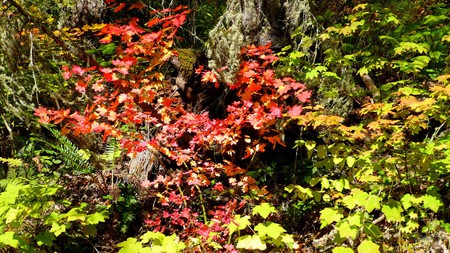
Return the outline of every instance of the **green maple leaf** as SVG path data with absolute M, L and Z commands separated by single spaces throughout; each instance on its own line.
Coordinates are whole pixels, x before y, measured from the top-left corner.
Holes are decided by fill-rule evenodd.
M 347 222 L 345 221 L 341 223 L 337 226 L 337 227 L 339 234 L 340 237 L 342 238 L 346 238 L 348 237 L 354 239 L 356 238 L 358 230 L 358 227 L 354 226 L 349 226 L 351 225 Z
M 355 226 L 360 227 L 364 218 L 364 216 L 362 212 L 357 212 L 352 214 L 347 217 L 347 220 L 350 226 Z
M 7 185 L 5 191 L 0 194 L 0 203 L 11 204 L 15 203 L 16 200 L 19 195 L 19 191 L 25 187 L 24 185 L 11 183 Z
M 267 222 L 263 224 L 262 223 L 258 224 L 255 228 L 255 231 L 257 231 L 259 236 L 263 237 L 263 236 L 267 235 L 269 237 L 273 239 L 277 239 L 282 233 L 286 232 L 286 231 L 280 224 L 271 222 Z
M 423 202 L 423 206 L 433 211 L 433 212 L 437 212 L 439 208 L 439 207 L 443 205 L 442 201 L 438 198 L 434 196 L 428 194 L 421 197 L 421 198 Z
M 105 222 L 105 218 L 106 218 L 109 216 L 105 213 L 107 212 L 96 212 L 87 216 L 87 224 L 97 224 L 101 222 Z
M 234 218 L 234 221 L 229 223 L 227 226 L 230 232 L 230 235 L 236 231 L 239 231 L 244 229 L 251 224 L 249 220 L 251 218 L 248 216 L 241 217 L 240 215 L 236 215 Z
M 321 229 L 330 224 L 334 222 L 338 222 L 339 221 L 343 218 L 342 212 L 343 211 L 339 209 L 325 208 L 319 213 L 321 213 L 320 218 L 322 225 L 321 224 Z
M 119 251 L 119 253 L 134 253 L 141 252 L 143 248 L 142 245 L 142 243 L 137 241 L 137 239 L 133 238 L 128 238 L 127 240 L 116 245 L 121 248 Z
M 54 233 L 56 235 L 54 236 L 58 236 L 62 233 L 66 231 L 66 226 L 65 224 L 61 225 L 57 224 L 59 223 L 54 222 L 53 224 L 52 222 L 52 226 L 50 232 Z
M 380 198 L 377 196 L 373 195 L 369 195 L 363 205 L 365 209 L 366 209 L 368 213 L 372 212 L 375 209 L 380 209 Z
M 16 219 L 18 215 L 22 210 L 18 208 L 10 208 L 6 214 L 5 216 L 6 220 L 5 223 L 8 224 L 15 220 Z
M 12 247 L 17 249 L 19 245 L 19 241 L 16 239 L 14 239 L 14 232 L 6 232 L 2 234 L 0 234 L 0 243 L 6 245 L 8 245 Z
M 387 220 L 389 221 L 400 222 L 402 221 L 402 214 L 401 214 L 403 210 L 399 202 L 394 200 L 390 199 L 387 205 L 382 205 L 382 211 L 385 215 Z
M 271 204 L 267 203 L 262 203 L 262 204 L 255 206 L 253 209 L 252 215 L 258 214 L 265 219 L 272 213 L 276 212 L 276 209 Z
M 267 247 L 265 243 L 263 242 L 262 241 L 259 235 L 255 235 L 251 236 L 250 235 L 246 235 L 238 238 L 238 242 L 236 246 L 236 248 L 250 250 L 265 250 Z
M 358 253 L 377 253 L 381 252 L 379 250 L 380 246 L 368 240 L 364 240 L 358 247 L 357 249 Z
M 77 220 L 84 221 L 86 218 L 86 214 L 79 209 L 81 208 L 73 208 L 67 213 L 66 214 L 67 220 L 68 222 Z

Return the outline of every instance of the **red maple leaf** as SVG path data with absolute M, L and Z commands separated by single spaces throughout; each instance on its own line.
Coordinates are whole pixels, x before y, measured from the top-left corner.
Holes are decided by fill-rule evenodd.
M 179 15 L 179 16 L 173 19 L 172 22 L 174 26 L 178 28 L 179 27 L 185 22 L 186 18 L 186 16 L 184 15 Z
M 49 123 L 50 121 L 50 115 L 51 111 L 50 111 L 45 108 L 41 106 L 37 108 L 36 107 L 34 114 L 34 115 L 39 117 L 39 122 L 45 124 Z
M 302 106 L 300 105 L 296 105 L 292 107 L 288 112 L 289 116 L 291 117 L 295 117 L 300 116 L 303 110 Z
M 309 101 L 309 99 L 311 96 L 311 92 L 309 91 L 304 91 L 302 92 L 301 92 L 295 96 L 300 100 L 298 101 L 300 101 L 304 103 L 308 101 Z
M 74 65 L 72 67 L 72 73 L 76 74 L 80 76 L 82 76 L 85 72 L 80 66 Z
M 85 82 L 81 80 L 79 80 L 76 85 L 75 89 L 79 92 L 81 93 L 85 93 L 87 86 Z

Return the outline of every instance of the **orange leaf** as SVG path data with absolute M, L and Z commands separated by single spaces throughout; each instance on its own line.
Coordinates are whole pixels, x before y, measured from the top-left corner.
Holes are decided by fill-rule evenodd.
M 115 14 L 116 13 L 118 12 L 126 6 L 126 3 L 120 3 L 114 10 Z

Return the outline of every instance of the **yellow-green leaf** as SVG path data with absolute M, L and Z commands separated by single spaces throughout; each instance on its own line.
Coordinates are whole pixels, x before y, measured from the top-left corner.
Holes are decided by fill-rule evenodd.
M 271 204 L 267 203 L 262 203 L 262 204 L 255 206 L 253 209 L 252 215 L 258 214 L 265 219 L 272 213 L 276 212 L 276 209 Z
M 16 239 L 14 239 L 14 232 L 6 232 L 2 234 L 0 234 L 0 243 L 6 245 L 10 246 L 17 249 L 19 245 L 19 241 Z
M 271 238 L 273 239 L 277 239 L 281 234 L 286 232 L 286 231 L 280 224 L 271 222 L 267 222 L 265 223 L 261 223 L 256 226 L 255 229 L 260 237 L 264 237 L 266 235 Z
M 382 211 L 385 215 L 387 220 L 390 221 L 397 222 L 401 222 L 402 220 L 402 212 L 403 210 L 399 202 L 394 200 L 390 199 L 386 205 L 382 205 Z
M 249 236 L 251 235 L 247 235 L 237 238 L 238 242 L 236 246 L 236 248 L 240 249 L 253 250 L 265 250 L 267 247 L 265 243 L 263 242 L 262 242 L 261 238 L 257 235 Z
M 353 249 L 352 249 L 348 247 L 338 246 L 339 247 L 335 247 L 332 251 L 332 253 L 354 253 Z
M 381 252 L 379 250 L 380 246 L 376 244 L 371 241 L 367 240 L 363 240 L 365 241 L 362 241 L 360 245 L 359 245 L 357 249 L 358 253 L 377 253 Z
M 339 222 L 343 217 L 342 210 L 338 209 L 328 208 L 326 208 L 319 212 L 321 213 L 320 218 L 322 225 L 321 224 L 321 229 L 328 225 L 333 223 L 334 222 Z
M 373 195 L 369 195 L 367 199 L 363 205 L 367 211 L 368 212 L 370 213 L 371 212 L 375 209 L 380 209 L 380 200 L 378 196 Z

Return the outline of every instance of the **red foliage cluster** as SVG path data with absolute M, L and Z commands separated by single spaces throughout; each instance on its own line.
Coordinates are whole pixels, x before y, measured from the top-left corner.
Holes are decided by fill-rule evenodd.
M 228 106 L 226 118 L 212 120 L 207 113 L 196 114 L 186 110 L 181 99 L 171 96 L 170 83 L 159 70 L 174 54 L 172 47 L 176 31 L 185 20 L 188 10 L 181 7 L 169 11 L 165 10 L 160 13 L 163 17 L 155 18 L 146 23 L 146 27 L 139 26 L 136 18 L 123 25 L 115 24 L 106 25 L 99 34 L 101 43 L 117 43 L 116 58 L 111 60 L 111 67 L 91 67 L 85 68 L 78 66 L 64 67 L 64 79 L 75 78 L 77 91 L 89 97 L 90 101 L 81 112 L 68 109 L 52 110 L 40 107 L 35 110 L 35 115 L 39 117 L 41 123 L 63 124 L 62 132 L 76 135 L 94 133 L 101 133 L 104 140 L 116 137 L 130 156 L 147 149 L 161 154 L 175 162 L 177 168 L 170 168 L 170 173 L 158 176 L 153 182 L 143 182 L 143 186 L 158 192 L 160 207 L 154 209 L 146 223 L 153 229 L 163 231 L 180 229 L 176 233 L 183 237 L 201 236 L 206 240 L 211 237 L 220 242 L 226 239 L 227 230 L 223 225 L 232 222 L 232 216 L 247 202 L 236 197 L 238 193 L 264 195 L 267 191 L 258 187 L 254 179 L 245 174 L 246 170 L 236 165 L 240 160 L 252 157 L 282 143 L 279 130 L 279 123 L 302 114 L 302 104 L 308 101 L 310 94 L 303 85 L 290 78 L 277 78 L 271 66 L 276 59 L 269 46 L 249 46 L 242 49 L 242 63 L 234 84 L 228 84 L 228 88 L 236 92 L 238 99 Z M 197 70 L 206 84 L 217 85 L 217 79 L 213 71 Z M 217 196 L 234 197 L 233 201 L 224 204 L 216 201 Z M 144 127 L 156 129 L 150 136 L 144 133 Z M 207 213 L 201 207 L 207 207 Z

